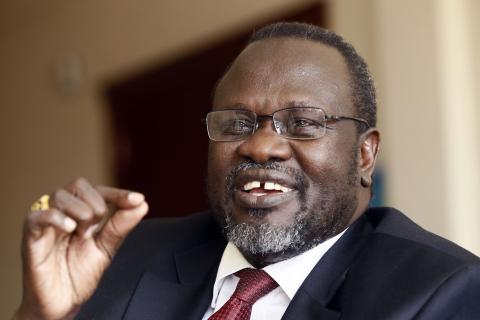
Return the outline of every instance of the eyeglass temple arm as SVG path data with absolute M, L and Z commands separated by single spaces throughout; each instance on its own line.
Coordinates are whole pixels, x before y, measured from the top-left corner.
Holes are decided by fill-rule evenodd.
M 332 120 L 336 121 L 347 120 L 351 120 L 359 122 L 365 125 L 366 125 L 367 128 L 370 128 L 370 124 L 365 120 L 361 118 L 352 117 L 344 116 L 326 116 L 326 120 Z

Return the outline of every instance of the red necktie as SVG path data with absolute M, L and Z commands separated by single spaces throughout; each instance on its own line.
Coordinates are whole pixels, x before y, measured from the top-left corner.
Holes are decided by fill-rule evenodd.
M 228 301 L 216 312 L 207 320 L 249 320 L 251 313 L 253 304 L 263 296 L 267 294 L 278 286 L 274 279 L 269 276 L 265 271 L 256 269 L 246 268 L 235 273 L 240 279 L 235 291 Z

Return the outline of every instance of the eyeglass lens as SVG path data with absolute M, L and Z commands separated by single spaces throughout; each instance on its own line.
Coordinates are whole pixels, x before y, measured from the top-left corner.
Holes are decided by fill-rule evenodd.
M 326 127 L 326 116 L 323 110 L 318 108 L 302 107 L 279 110 L 272 114 L 275 130 L 282 136 L 292 139 L 315 139 L 324 135 Z M 257 115 L 253 112 L 246 110 L 223 110 L 210 112 L 207 116 L 207 128 L 210 139 L 217 141 L 234 141 L 244 139 L 253 133 L 258 127 Z

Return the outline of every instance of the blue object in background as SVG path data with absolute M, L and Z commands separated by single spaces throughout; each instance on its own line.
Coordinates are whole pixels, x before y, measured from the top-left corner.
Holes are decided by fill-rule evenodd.
M 373 177 L 373 186 L 372 191 L 373 195 L 371 200 L 370 201 L 369 206 L 372 207 L 385 206 L 385 195 L 384 172 L 383 168 L 379 167 L 377 167 L 374 172 Z

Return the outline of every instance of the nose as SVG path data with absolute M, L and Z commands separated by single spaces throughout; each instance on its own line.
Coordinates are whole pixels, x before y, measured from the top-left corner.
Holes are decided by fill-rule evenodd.
M 292 152 L 290 145 L 287 139 L 282 137 L 276 133 L 271 126 L 266 125 L 259 128 L 238 147 L 237 151 L 240 156 L 252 160 L 257 163 L 265 163 L 269 161 L 285 161 L 291 158 Z

